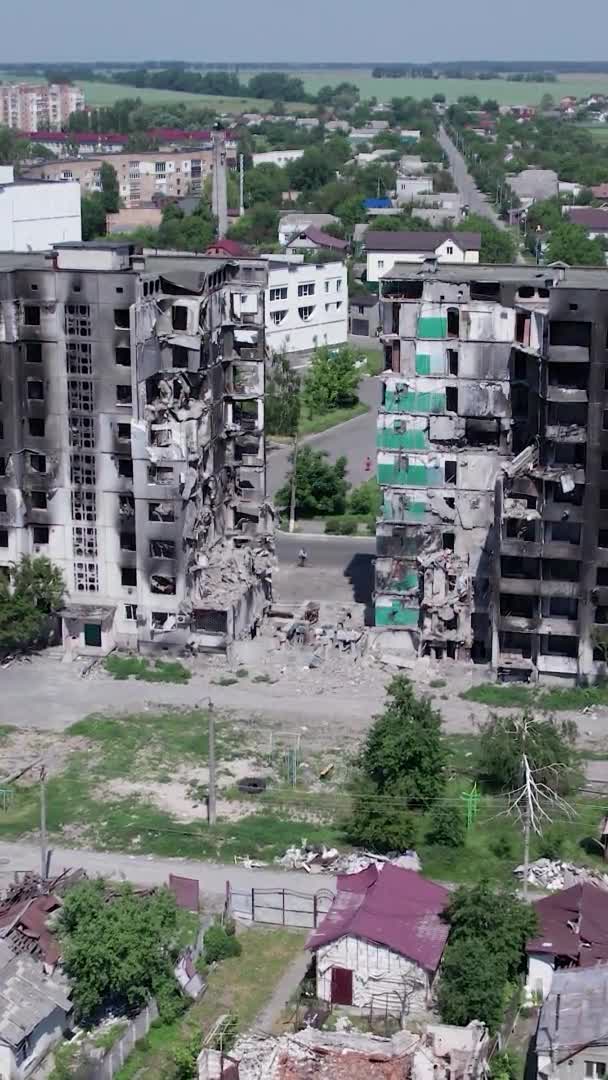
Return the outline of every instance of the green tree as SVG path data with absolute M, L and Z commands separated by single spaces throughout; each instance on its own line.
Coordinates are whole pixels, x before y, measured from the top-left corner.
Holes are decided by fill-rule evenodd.
M 316 191 L 335 178 L 335 168 L 322 148 L 314 147 L 308 147 L 300 159 L 288 163 L 286 170 L 290 188 L 300 191 Z
M 463 808 L 459 805 L 449 804 L 439 800 L 433 807 L 426 833 L 426 841 L 433 845 L 456 848 L 464 846 L 466 837 L 466 827 Z
M 104 206 L 103 197 L 100 192 L 95 192 L 90 194 L 86 194 L 81 197 L 82 236 L 85 241 L 92 240 L 106 235 L 106 211 Z
M 67 893 L 59 921 L 59 931 L 62 939 L 64 968 L 73 986 L 73 998 L 79 1019 L 86 1023 L 91 1022 L 101 1009 L 109 1006 L 129 1010 L 143 1006 L 152 995 L 156 993 L 167 1015 L 181 999 L 171 970 L 177 924 L 175 900 L 167 890 L 160 890 L 147 897 L 138 897 L 130 886 L 121 887 L 112 900 L 105 897 L 103 881 L 95 881 L 78 885 Z
M 444 791 L 446 752 L 441 732 L 441 715 L 433 709 L 429 698 L 417 698 L 410 680 L 403 676 L 395 676 L 387 687 L 387 701 L 384 713 L 377 717 L 364 742 L 358 761 L 360 771 L 371 780 L 380 794 L 398 792 L 413 806 L 429 806 Z
M 564 262 L 571 266 L 586 265 L 605 266 L 605 259 L 604 252 L 601 242 L 597 239 L 590 239 L 582 226 L 565 221 L 551 231 L 545 255 L 547 263 L 558 262 Z
M 120 204 L 120 194 L 119 183 L 116 171 L 110 163 L 106 162 L 102 162 L 100 169 L 100 175 L 101 191 L 105 213 L 114 213 L 118 211 Z
M 496 790 L 507 791 L 517 789 L 521 784 L 521 762 L 524 751 L 535 773 L 535 779 L 563 795 L 576 788 L 580 780 L 576 767 L 576 756 L 575 743 L 577 735 L 576 723 L 566 720 L 540 719 L 528 724 L 515 724 L 510 716 L 494 716 L 481 728 L 476 766 L 477 774 L 483 782 Z M 557 764 L 564 767 L 557 771 L 552 767 Z
M 285 170 L 274 163 L 265 163 L 248 170 L 245 174 L 245 202 L 247 206 L 251 206 L 268 203 L 280 206 L 283 192 L 287 189 L 288 183 Z
M 300 517 L 307 517 L 340 515 L 345 512 L 348 486 L 346 478 L 346 458 L 340 457 L 333 465 L 329 462 L 327 452 L 317 451 L 308 446 L 304 446 L 298 451 L 296 464 L 295 491 L 296 512 Z M 285 484 L 276 494 L 277 505 L 284 512 L 288 510 L 290 505 L 293 468 L 293 456 L 291 457 L 292 471 L 289 475 Z
M 364 777 L 358 779 L 354 787 L 352 811 L 349 818 L 345 823 L 345 833 L 351 843 L 380 854 L 385 854 L 404 851 L 415 847 L 419 836 L 419 824 L 415 814 L 407 810 L 403 800 L 396 797 L 380 796 L 374 783 Z
M 0 651 L 24 650 L 43 642 L 49 631 L 49 617 L 59 609 L 63 599 L 64 585 L 61 573 L 46 557 L 35 557 L 25 556 L 12 569 L 12 589 L 5 577 L 0 579 Z
M 259 244 L 268 243 L 272 244 L 277 243 L 279 215 L 278 210 L 267 204 L 261 203 L 253 206 L 229 229 L 228 236 L 232 239 L 252 244 Z
M 294 436 L 298 429 L 300 410 L 300 376 L 290 365 L 285 352 L 273 353 L 266 381 L 265 396 L 265 424 L 267 433 L 275 435 Z
M 65 586 L 61 571 L 45 556 L 23 556 L 19 562 L 14 566 L 12 577 L 14 594 L 25 597 L 34 606 L 45 614 L 49 614 L 58 610 L 62 605 Z
M 450 925 L 450 937 L 443 961 L 438 1000 L 442 1019 L 447 1023 L 465 1025 L 474 1019 L 481 1019 L 494 1032 L 500 1024 L 506 1003 L 505 998 L 508 985 L 515 982 L 523 964 L 525 943 L 537 930 L 537 918 L 533 908 L 510 892 L 494 891 L 485 881 L 475 886 L 459 888 L 454 894 L 444 914 Z
M 7 127 L 0 126 L 0 164 L 5 164 L 13 165 L 17 168 L 30 155 L 30 145 L 27 141 L 15 134 L 13 130 Z
M 458 231 L 477 232 L 481 234 L 480 263 L 508 264 L 514 262 L 516 252 L 515 243 L 511 235 L 507 230 L 495 225 L 487 218 L 480 215 L 471 214 L 457 227 Z
M 312 360 L 304 381 L 303 398 L 309 417 L 326 413 L 336 409 L 352 407 L 358 400 L 357 390 L 360 378 L 360 373 L 356 365 L 360 354 L 347 344 L 334 348 L 326 346 L 317 347 L 313 354 Z

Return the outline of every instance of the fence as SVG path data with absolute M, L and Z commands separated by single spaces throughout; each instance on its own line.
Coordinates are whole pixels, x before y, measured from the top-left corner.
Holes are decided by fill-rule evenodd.
M 330 890 L 322 889 L 313 894 L 300 893 L 287 889 L 261 889 L 253 887 L 245 891 L 234 891 L 228 882 L 227 891 L 227 906 L 237 918 L 258 923 L 315 929 L 326 915 L 334 899 L 334 895 Z
M 120 1037 L 109 1050 L 88 1050 L 86 1056 L 87 1076 L 92 1080 L 111 1080 L 122 1066 L 137 1041 L 147 1035 L 152 1023 L 158 1016 L 158 1008 L 153 998 L 140 1013 L 127 1023 L 126 1029 Z

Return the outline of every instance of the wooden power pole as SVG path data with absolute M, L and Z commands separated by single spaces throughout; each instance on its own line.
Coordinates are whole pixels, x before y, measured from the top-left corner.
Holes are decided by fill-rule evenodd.
M 47 835 L 46 814 L 46 769 L 44 765 L 40 768 L 40 854 L 41 878 L 46 879 L 48 871 Z

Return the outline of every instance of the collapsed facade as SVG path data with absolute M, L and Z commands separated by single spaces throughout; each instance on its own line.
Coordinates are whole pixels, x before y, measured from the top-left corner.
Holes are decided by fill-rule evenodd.
M 439 266 L 432 259 L 419 269 L 399 264 L 380 282 L 385 362 L 382 403 L 378 416 L 378 479 L 383 491 L 383 509 L 377 525 L 375 625 L 400 631 L 397 639 L 413 654 L 491 662 L 499 676 L 534 680 L 545 675 L 585 681 L 605 670 L 608 614 L 608 275 L 604 270 L 514 266 Z
M 66 589 L 62 636 L 67 647 L 103 653 L 117 644 L 148 651 L 186 645 L 217 648 L 255 629 L 271 599 L 272 510 L 266 501 L 264 427 L 264 296 L 268 270 L 260 260 L 229 261 L 185 256 L 138 256 L 127 243 L 60 244 L 48 255 L 0 256 L 0 568 L 26 554 L 45 554 L 63 570 Z

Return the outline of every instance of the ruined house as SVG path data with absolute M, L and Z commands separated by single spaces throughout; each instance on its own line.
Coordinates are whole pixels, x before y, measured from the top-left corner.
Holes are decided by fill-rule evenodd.
M 273 555 L 271 510 L 266 501 L 264 430 L 264 293 L 268 271 L 261 261 L 137 255 L 131 244 L 95 243 L 58 245 L 49 255 L 0 255 L 0 568 L 24 554 L 45 554 L 62 569 L 67 587 L 62 623 L 65 646 L 100 654 L 117 644 L 149 651 L 175 646 L 223 648 L 230 640 L 254 632 L 270 600 Z
M 380 282 L 385 362 L 382 403 L 378 415 L 378 479 L 383 491 L 383 508 L 377 527 L 375 623 L 411 654 L 491 662 L 499 676 L 535 680 L 543 675 L 592 680 L 605 669 L 604 633 L 608 610 L 608 272 L 599 269 L 519 266 L 439 266 L 433 259 L 419 268 L 399 264 Z

